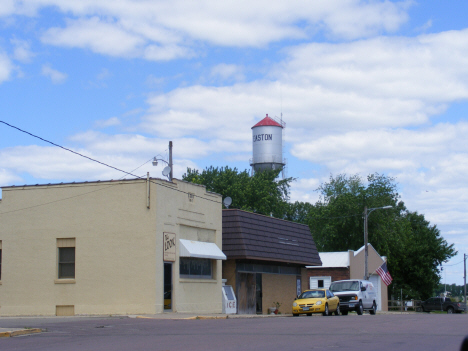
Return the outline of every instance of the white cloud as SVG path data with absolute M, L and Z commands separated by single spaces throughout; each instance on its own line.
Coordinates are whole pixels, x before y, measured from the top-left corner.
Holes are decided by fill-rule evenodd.
M 182 0 L 175 0 L 170 2 L 147 0 L 137 2 L 129 0 L 120 1 L 100 0 L 69 1 L 55 0 L 38 0 L 33 2 L 9 1 L 0 10 L 0 14 L 9 15 L 20 14 L 32 16 L 40 16 L 40 10 L 46 7 L 52 7 L 57 11 L 75 19 L 68 19 L 64 28 L 48 28 L 42 38 L 44 43 L 60 46 L 86 48 L 101 54 L 126 57 L 142 57 L 149 60 L 167 60 L 182 57 L 192 57 L 196 54 L 192 48 L 199 42 L 223 46 L 238 47 L 264 47 L 268 44 L 286 39 L 307 39 L 320 32 L 335 38 L 353 39 L 365 37 L 383 32 L 387 33 L 396 31 L 408 18 L 407 11 L 411 2 L 407 1 L 396 2 L 384 1 L 342 0 L 331 1 L 321 0 L 308 3 L 298 0 L 285 1 L 277 0 L 241 1 L 227 0 L 220 3 L 214 0 L 204 0 L 193 3 Z
M 112 76 L 108 69 L 104 68 L 103 68 L 99 74 L 97 75 L 97 79 L 100 81 L 105 80 Z
M 21 178 L 16 171 L 12 170 L 9 170 L 4 168 L 0 168 L 0 184 L 10 184 L 21 181 Z M 1 191 L 0 193 L 1 195 Z
M 98 53 L 114 56 L 119 56 L 132 57 L 136 56 L 138 49 L 144 42 L 142 38 L 125 30 L 117 23 L 107 22 L 103 21 L 97 17 L 93 17 L 89 19 L 67 20 L 67 26 L 64 28 L 52 28 L 46 31 L 42 37 L 44 43 L 60 46 L 75 47 L 86 48 Z
M 396 98 L 410 102 L 414 99 L 428 101 L 433 104 L 468 97 L 468 89 L 465 82 L 468 74 L 468 29 L 421 36 L 415 38 L 383 37 L 342 44 L 308 44 L 293 48 L 288 51 L 289 57 L 285 64 L 278 67 L 276 76 L 283 81 L 293 81 L 305 86 L 318 85 L 332 89 L 336 92 L 343 91 L 365 94 L 369 98 L 384 97 L 388 100 Z
M 0 3 L 0 16 L 7 16 L 13 14 L 15 11 L 15 0 L 2 0 Z
M 233 64 L 228 64 L 222 63 L 215 66 L 211 69 L 211 75 L 214 77 L 218 77 L 222 79 L 222 80 L 233 79 L 236 81 L 242 81 L 246 78 L 243 72 L 243 67 Z
M 95 127 L 98 128 L 104 128 L 121 125 L 121 121 L 116 117 L 113 117 L 106 120 L 99 120 L 95 122 Z
M 17 39 L 12 39 L 9 41 L 13 44 L 14 48 L 14 52 L 13 57 L 17 60 L 24 63 L 30 63 L 32 59 L 35 55 L 31 50 L 30 47 L 30 43 L 26 41 Z
M 4 54 L 0 49 L 0 83 L 1 83 L 9 79 L 13 70 L 13 66 L 10 60 L 6 54 Z
M 64 83 L 68 76 L 66 74 L 54 69 L 49 65 L 43 65 L 42 67 L 41 74 L 51 79 L 51 81 L 55 84 L 59 84 Z

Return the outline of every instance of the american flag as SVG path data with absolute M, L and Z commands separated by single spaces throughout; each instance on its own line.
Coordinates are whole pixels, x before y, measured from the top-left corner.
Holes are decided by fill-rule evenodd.
M 380 276 L 383 281 L 387 286 L 391 284 L 392 280 L 392 278 L 387 268 L 387 265 L 385 261 L 376 271 Z

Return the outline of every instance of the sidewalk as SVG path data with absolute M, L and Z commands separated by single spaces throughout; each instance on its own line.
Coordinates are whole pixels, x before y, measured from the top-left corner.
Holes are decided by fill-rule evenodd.
M 251 318 L 271 318 L 292 317 L 292 314 L 280 314 L 276 315 L 272 314 L 267 315 L 247 314 L 217 314 L 193 313 L 171 312 L 163 312 L 165 313 L 150 315 L 130 315 L 127 317 L 132 318 L 155 319 L 178 319 L 193 320 L 200 319 L 198 320 L 209 319 L 228 319 Z M 377 314 L 411 314 L 415 312 L 404 311 L 402 312 L 388 311 L 378 311 Z M 319 313 L 315 315 L 322 317 Z M 369 315 L 367 312 L 363 315 Z

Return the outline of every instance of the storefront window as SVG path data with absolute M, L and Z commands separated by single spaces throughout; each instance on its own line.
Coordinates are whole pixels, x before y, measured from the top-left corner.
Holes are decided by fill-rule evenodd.
M 180 257 L 180 277 L 183 278 L 209 279 L 213 278 L 212 277 L 212 259 L 191 258 L 185 257 Z

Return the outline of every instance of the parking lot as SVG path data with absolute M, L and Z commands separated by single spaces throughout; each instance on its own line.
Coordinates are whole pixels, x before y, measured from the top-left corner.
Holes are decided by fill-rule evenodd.
M 1 351 L 14 350 L 156 350 L 164 351 L 173 350 L 319 350 L 340 349 L 365 351 L 370 350 L 459 350 L 462 340 L 468 333 L 468 314 L 455 315 L 416 313 L 392 314 L 334 316 L 326 317 L 318 316 L 293 318 L 288 317 L 208 319 L 184 319 L 144 318 L 112 317 L 106 318 L 92 317 L 0 318 L 0 327 L 33 328 L 43 328 L 44 332 L 27 336 L 4 338 L 0 338 L 0 347 Z

